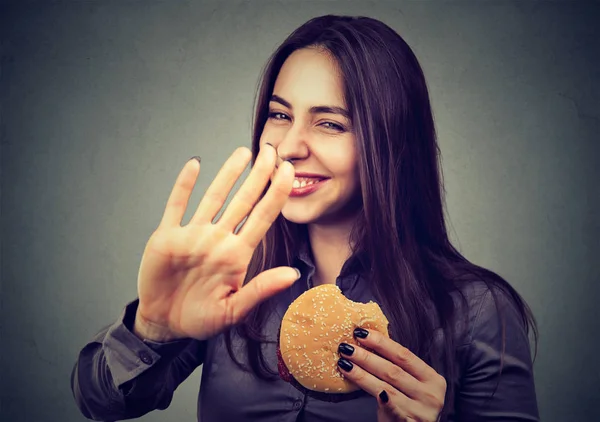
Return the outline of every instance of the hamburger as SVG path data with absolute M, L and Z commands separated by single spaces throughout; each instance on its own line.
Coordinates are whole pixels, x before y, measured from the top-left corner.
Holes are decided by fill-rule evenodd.
M 339 343 L 359 345 L 353 336 L 354 329 L 359 327 L 380 332 L 389 337 L 388 326 L 389 322 L 376 302 L 363 303 L 353 302 L 345 297 L 337 285 L 327 284 L 309 289 L 290 304 L 282 320 L 278 341 L 278 366 L 280 377 L 293 385 L 304 393 L 321 400 L 337 402 L 354 398 L 364 393 L 358 386 L 345 378 L 338 368 L 337 362 L 341 356 L 338 352 Z

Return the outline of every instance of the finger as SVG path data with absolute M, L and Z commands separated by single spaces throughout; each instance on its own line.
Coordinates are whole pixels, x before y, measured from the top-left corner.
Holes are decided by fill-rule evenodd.
M 170 227 L 180 225 L 186 210 L 191 194 L 196 182 L 200 169 L 200 165 L 199 160 L 194 157 L 187 162 L 179 174 L 169 197 L 160 224 L 161 226 Z
M 353 346 L 342 343 L 338 350 L 342 357 L 360 366 L 364 370 L 402 392 L 412 399 L 418 399 L 422 394 L 423 384 L 410 374 L 397 365 L 386 359 L 376 354 L 357 346 Z
M 389 399 L 389 395 L 386 390 L 383 390 L 378 394 L 377 399 L 378 406 L 377 413 L 377 422 L 390 421 L 414 421 L 408 415 L 399 408 L 392 403 Z
M 290 194 L 294 178 L 294 169 L 291 163 L 286 161 L 280 165 L 267 192 L 254 208 L 247 219 L 239 233 L 254 249 L 257 246 L 281 211 Z
M 247 166 L 251 159 L 252 155 L 251 151 L 245 147 L 241 147 L 236 149 L 226 161 L 219 171 L 217 175 L 210 185 L 202 199 L 194 215 L 190 220 L 190 224 L 200 224 L 211 223 L 219 211 L 223 206 L 231 190 Z
M 223 226 L 227 231 L 233 231 L 251 211 L 262 194 L 274 170 L 277 155 L 274 148 L 270 146 L 265 146 L 260 152 L 250 174 L 230 202 L 223 214 L 219 220 L 218 224 Z
M 435 408 L 424 406 L 420 403 L 412 401 L 410 404 L 410 409 L 405 409 L 401 407 L 392 399 L 391 400 L 387 390 L 384 389 L 378 394 L 377 399 L 378 407 L 377 412 L 378 418 L 378 422 L 385 421 L 400 421 L 413 422 L 420 421 L 439 422 L 441 412 L 441 408 Z
M 257 305 L 264 300 L 291 286 L 294 282 L 300 278 L 300 273 L 297 269 L 290 267 L 277 267 L 261 273 L 251 280 L 238 291 L 228 298 L 227 308 L 228 324 L 236 324 L 245 316 Z
M 363 329 L 355 329 L 355 337 L 360 344 L 372 350 L 381 356 L 402 368 L 418 380 L 424 382 L 438 379 L 439 375 L 436 371 L 408 349 L 386 336 L 374 330 L 370 331 Z M 364 338 L 356 335 L 361 330 L 367 333 Z
M 393 404 L 388 403 L 386 407 L 395 407 L 397 412 L 402 412 L 402 417 L 407 417 L 414 402 L 403 393 L 382 380 L 369 373 L 356 364 L 354 364 L 345 358 L 341 358 L 338 362 L 339 371 L 344 375 L 344 377 L 355 384 L 366 392 L 379 400 L 379 394 L 385 390 L 388 397 L 389 401 L 393 401 Z

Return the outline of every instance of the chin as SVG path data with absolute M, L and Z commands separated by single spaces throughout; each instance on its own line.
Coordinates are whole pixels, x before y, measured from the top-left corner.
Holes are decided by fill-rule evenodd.
M 281 213 L 283 217 L 287 220 L 293 223 L 298 224 L 310 224 L 318 221 L 320 214 L 315 215 L 314 213 L 309 213 L 305 211 L 304 212 L 298 207 L 292 207 L 295 209 L 289 209 L 290 207 L 285 206 Z
M 281 213 L 284 218 L 289 221 L 296 224 L 311 224 L 336 225 L 354 219 L 359 211 L 362 207 L 362 202 L 361 198 L 343 195 L 335 197 L 311 197 L 290 197 L 282 209 Z
M 311 224 L 334 225 L 340 223 L 343 219 L 340 212 L 326 207 L 321 204 L 317 206 L 306 206 L 309 204 L 292 204 L 288 202 L 282 210 L 282 216 L 289 221 L 296 224 Z

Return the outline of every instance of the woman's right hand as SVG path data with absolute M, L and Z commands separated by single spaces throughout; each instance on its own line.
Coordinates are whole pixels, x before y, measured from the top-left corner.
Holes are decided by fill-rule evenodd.
M 139 336 L 156 341 L 167 341 L 182 338 L 208 339 L 238 322 L 257 304 L 293 284 L 299 277 L 297 270 L 290 267 L 279 267 L 262 272 L 244 286 L 243 283 L 252 254 L 280 212 L 290 193 L 294 177 L 294 167 L 288 162 L 283 162 L 274 174 L 277 156 L 274 147 L 263 146 L 250 173 L 217 222 L 213 222 L 237 180 L 251 160 L 251 151 L 243 147 L 237 149 L 225 163 L 206 192 L 190 222 L 184 226 L 180 225 L 200 169 L 199 162 L 193 159 L 186 163 L 178 177 L 168 200 L 162 220 L 147 242 L 140 265 L 138 277 L 139 304 L 133 331 Z M 272 184 L 262 199 L 260 197 L 273 173 Z M 237 234 L 233 231 L 247 217 L 249 217 Z

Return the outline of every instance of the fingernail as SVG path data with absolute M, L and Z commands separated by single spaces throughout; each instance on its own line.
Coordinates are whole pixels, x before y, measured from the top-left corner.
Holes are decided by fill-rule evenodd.
M 346 343 L 341 343 L 338 348 L 338 352 L 348 356 L 351 356 L 355 350 L 354 347 Z
M 354 336 L 358 338 L 363 339 L 367 337 L 369 333 L 366 329 L 360 328 L 356 328 L 353 333 L 354 333 Z
M 342 358 L 338 360 L 338 366 L 340 366 L 344 371 L 348 372 L 352 370 L 353 366 L 353 364 L 349 361 L 346 359 Z
M 192 157 L 187 161 L 194 159 L 196 159 L 200 164 L 201 162 L 201 158 L 198 156 L 194 156 Z
M 389 399 L 387 392 L 384 389 L 379 395 L 380 400 L 384 403 L 387 403 Z
M 296 269 L 297 275 L 297 279 L 300 279 L 301 277 L 301 273 L 299 269 L 295 267 L 293 267 L 295 271 Z

